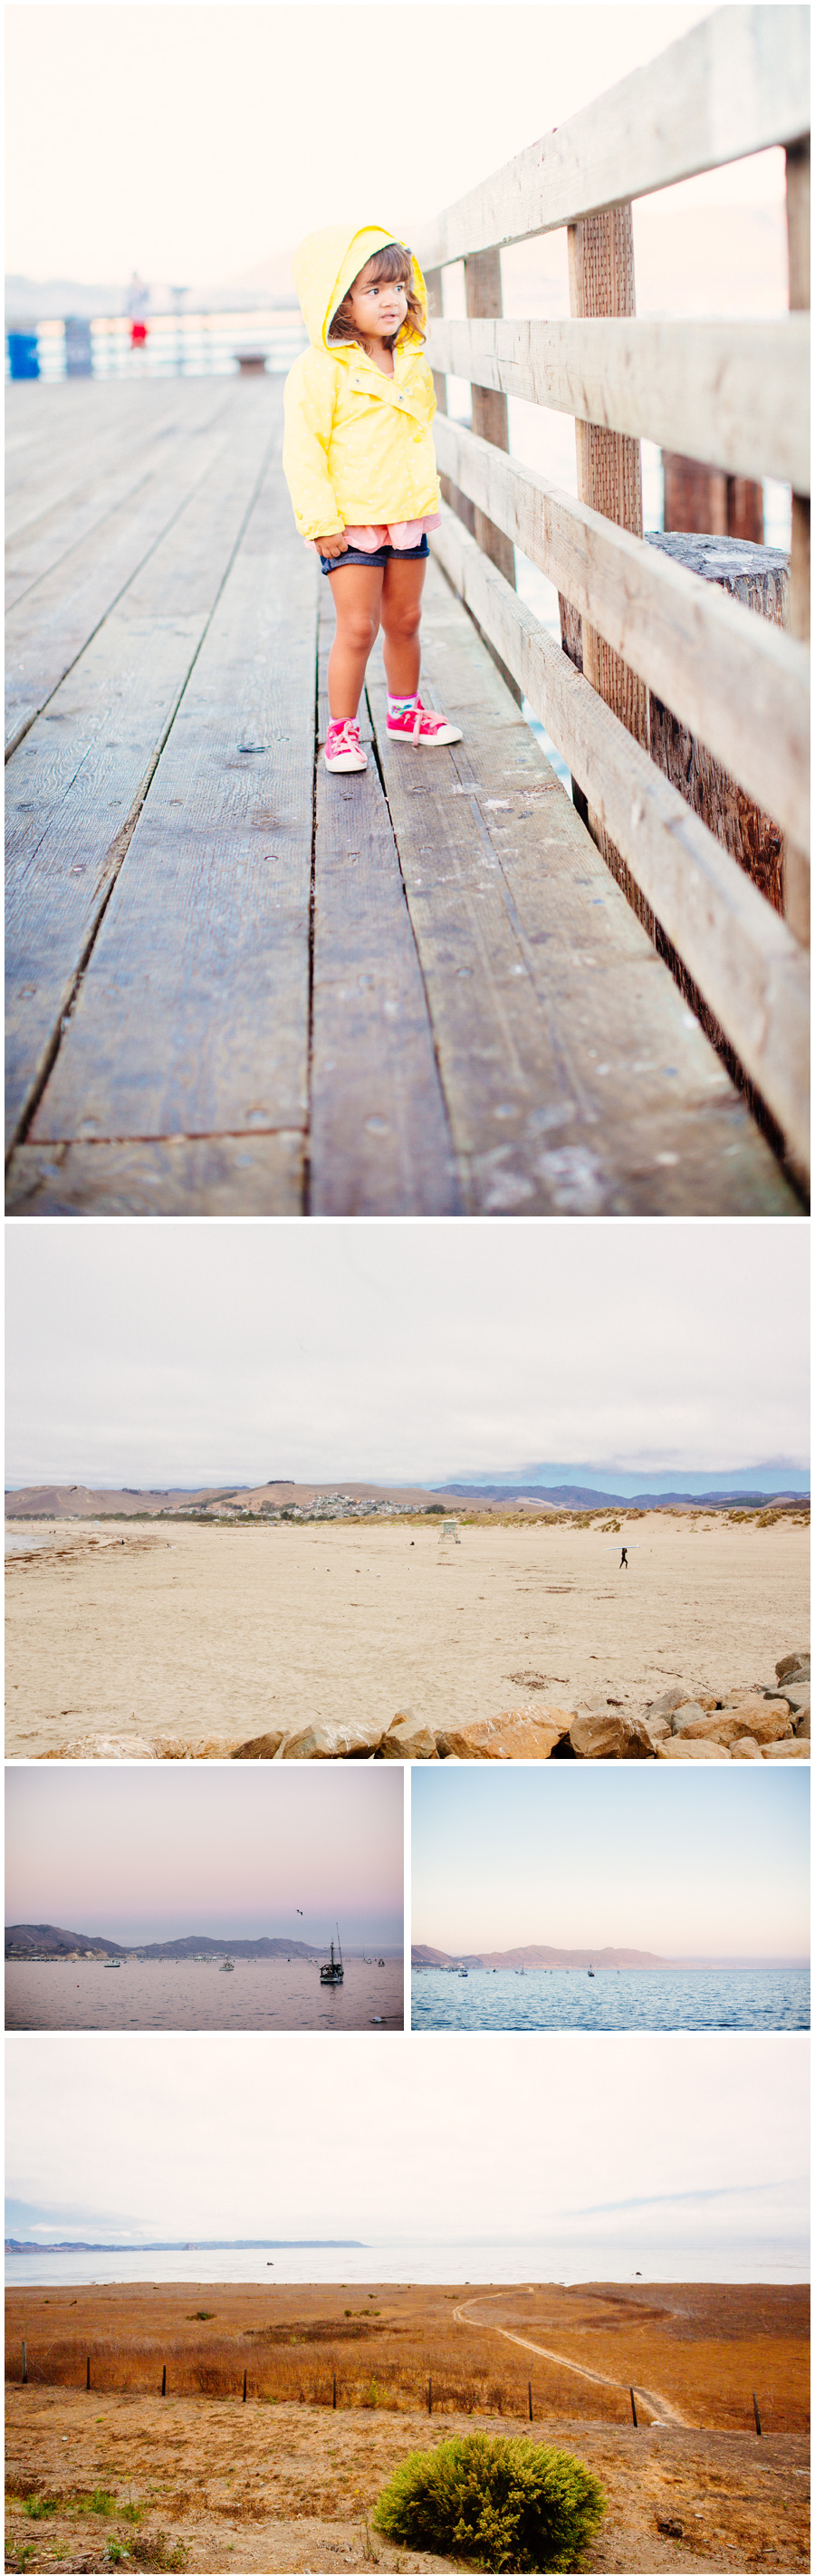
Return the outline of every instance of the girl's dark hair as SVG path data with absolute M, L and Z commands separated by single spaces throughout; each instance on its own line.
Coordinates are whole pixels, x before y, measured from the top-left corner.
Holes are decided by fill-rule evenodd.
M 371 282 L 398 281 L 405 288 L 408 306 L 407 318 L 420 338 L 425 339 L 423 309 L 413 287 L 413 267 L 410 250 L 394 242 L 385 246 L 362 265 L 370 272 Z M 356 284 L 356 278 L 333 315 L 327 334 L 328 341 L 359 342 L 359 332 L 351 317 L 350 297 Z M 384 342 L 385 346 L 392 349 L 400 336 L 398 332 Z

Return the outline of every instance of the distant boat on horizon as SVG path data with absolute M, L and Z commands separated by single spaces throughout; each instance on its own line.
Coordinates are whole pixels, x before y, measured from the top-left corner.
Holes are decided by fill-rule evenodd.
M 227 1958 L 222 1961 L 219 1973 L 234 1972 L 234 1960 Z

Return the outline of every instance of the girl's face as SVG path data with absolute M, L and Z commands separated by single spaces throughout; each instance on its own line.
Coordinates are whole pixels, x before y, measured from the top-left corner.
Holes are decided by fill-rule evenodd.
M 355 280 L 349 295 L 351 319 L 362 340 L 389 340 L 397 333 L 406 317 L 408 306 L 405 288 L 399 281 L 383 280 L 377 284 L 372 281 L 371 271 L 376 263 L 368 262 Z

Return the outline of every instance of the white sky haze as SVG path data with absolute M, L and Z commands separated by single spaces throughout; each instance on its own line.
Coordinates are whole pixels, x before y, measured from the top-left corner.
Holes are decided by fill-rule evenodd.
M 242 1223 L 18 1222 L 7 1240 L 7 1481 L 136 1485 L 258 1482 L 270 1477 L 420 1481 L 510 1469 L 536 1459 L 581 1461 L 635 1471 L 736 1471 L 769 1459 L 804 1467 L 808 1452 L 808 1226 L 788 1221 L 780 1253 L 776 1228 L 739 1220 L 692 1223 L 577 1221 L 564 1221 Z
M 640 1764 L 506 1765 L 417 1766 L 412 1775 L 412 1939 L 457 1954 L 537 1943 L 566 1948 L 634 1947 L 669 1957 L 802 1959 L 808 1955 L 809 1775 L 806 1766 L 709 1767 Z

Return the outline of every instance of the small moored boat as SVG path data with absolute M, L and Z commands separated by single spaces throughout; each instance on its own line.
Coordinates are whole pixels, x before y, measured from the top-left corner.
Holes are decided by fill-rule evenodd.
M 344 1972 L 338 1928 L 337 1926 L 337 1953 L 336 1958 L 333 1939 L 330 1946 L 330 1959 L 322 1962 L 320 1968 L 320 1982 L 332 1987 L 339 1985 L 344 1980 Z
M 220 1973 L 230 1972 L 234 1972 L 234 1963 L 230 1958 L 226 1958 L 221 1964 Z

